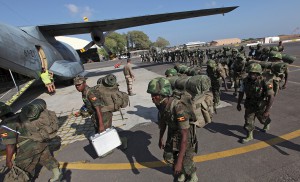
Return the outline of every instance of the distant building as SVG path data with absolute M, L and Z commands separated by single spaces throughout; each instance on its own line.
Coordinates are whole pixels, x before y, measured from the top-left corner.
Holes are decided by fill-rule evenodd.
M 219 46 L 228 45 L 235 44 L 239 44 L 241 43 L 241 39 L 237 38 L 231 38 L 227 39 L 214 40 L 209 44 L 212 46 Z
M 277 36 L 272 36 L 274 37 L 265 37 L 264 40 L 265 45 L 266 44 L 270 43 L 279 42 L 280 40 L 281 39 Z
M 197 48 L 202 47 L 207 43 L 205 42 L 195 41 L 197 42 L 189 42 L 186 44 L 185 44 L 187 49 L 193 49 Z

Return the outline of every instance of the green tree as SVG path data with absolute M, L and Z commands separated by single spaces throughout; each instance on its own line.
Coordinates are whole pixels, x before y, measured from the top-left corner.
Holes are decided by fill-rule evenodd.
M 167 40 L 161 37 L 158 37 L 156 41 L 156 42 L 153 43 L 153 44 L 155 47 L 164 48 L 170 45 L 170 42 Z
M 144 32 L 140 31 L 129 31 L 127 34 L 127 38 L 128 44 L 131 49 L 141 50 L 142 49 L 149 49 L 151 42 L 148 36 Z
M 123 36 L 125 35 L 122 35 L 116 32 L 113 32 L 106 37 L 106 41 L 114 40 L 115 43 L 111 42 L 109 43 L 112 45 L 108 45 L 111 47 L 109 47 L 114 54 L 120 54 L 124 52 L 125 52 L 126 43 L 127 43 L 126 37 Z

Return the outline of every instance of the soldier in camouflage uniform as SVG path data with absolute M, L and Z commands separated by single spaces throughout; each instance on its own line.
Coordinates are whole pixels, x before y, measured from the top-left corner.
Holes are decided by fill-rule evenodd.
M 1 125 L 10 128 L 10 130 L 2 128 L 1 127 L 0 132 L 2 143 L 6 145 L 6 165 L 9 169 L 13 169 L 13 164 L 12 159 L 14 154 L 16 154 L 14 161 L 15 163 L 14 165 L 24 171 L 18 174 L 18 181 L 27 181 L 29 177 L 30 182 L 34 178 L 35 174 L 35 169 L 38 163 L 39 164 L 45 167 L 53 172 L 53 177 L 48 181 L 53 182 L 60 181 L 62 177 L 62 173 L 60 171 L 58 162 L 51 154 L 48 147 L 48 143 L 35 141 L 26 137 L 28 132 L 22 123 L 26 120 L 32 120 L 37 114 L 33 108 L 28 106 L 23 107 L 20 115 L 24 116 L 19 118 L 19 114 L 13 114 L 11 108 L 4 103 L 0 102 L 0 113 Z M 7 175 L 3 181 L 10 181 L 12 176 Z
M 284 50 L 284 46 L 282 45 L 282 41 L 279 41 L 279 43 L 277 47 L 278 47 L 278 51 L 281 52 L 285 51 Z
M 197 139 L 195 130 L 195 126 L 190 124 L 189 122 L 194 120 L 187 106 L 184 102 L 180 101 L 176 104 L 172 104 L 175 99 L 172 95 L 172 90 L 170 82 L 164 78 L 157 78 L 150 81 L 148 85 L 147 93 L 151 93 L 152 100 L 159 110 L 160 116 L 159 124 L 160 128 L 159 145 L 158 143 L 160 149 L 164 149 L 164 159 L 168 164 L 172 165 L 175 175 L 179 175 L 177 181 L 182 182 L 188 178 L 188 181 L 193 182 L 199 181 L 196 174 L 196 168 L 193 159 L 195 152 L 197 144 Z M 163 137 L 167 127 L 168 127 L 167 141 L 164 145 Z
M 101 109 L 104 105 L 103 101 L 101 100 L 97 97 L 97 93 L 86 84 L 86 78 L 84 77 L 78 76 L 74 78 L 74 84 L 77 90 L 82 93 L 82 98 L 85 105 L 86 106 L 88 111 L 92 116 L 91 118 L 94 124 L 95 132 L 96 133 L 100 133 L 104 131 L 106 129 L 111 127 L 112 123 L 112 112 L 108 111 L 109 112 L 102 112 Z
M 214 60 L 208 60 L 207 63 L 207 76 L 211 79 L 212 91 L 214 99 L 214 105 L 217 106 L 220 104 L 220 89 L 221 85 L 220 83 L 220 79 L 221 77 L 224 83 L 225 89 L 227 92 L 227 84 L 225 78 L 226 77 L 222 72 Z
M 255 123 L 255 116 L 260 122 L 260 123 L 264 125 L 263 130 L 266 132 L 269 128 L 271 120 L 269 115 L 270 109 L 274 100 L 273 82 L 269 82 L 267 83 L 261 75 L 262 71 L 261 65 L 257 63 L 253 63 L 249 65 L 248 70 L 249 73 L 247 78 L 244 79 L 242 84 L 240 88 L 238 101 L 237 108 L 238 111 L 241 111 L 241 103 L 245 92 L 246 95 L 246 99 L 244 104 L 245 108 L 245 123 L 244 128 L 247 132 L 247 137 L 242 140 L 242 143 L 250 142 L 253 138 L 253 131 L 255 128 L 254 121 Z
M 233 95 L 236 96 L 237 96 L 237 91 L 240 86 L 240 82 L 245 78 L 246 74 L 245 65 L 246 67 L 246 59 L 243 55 L 239 54 L 236 59 L 235 61 L 232 65 L 233 75 L 234 87 L 234 91 Z
M 104 131 L 112 126 L 112 119 L 113 113 L 110 111 L 102 112 L 101 110 L 104 105 L 104 102 L 99 98 L 98 97 L 96 91 L 95 91 L 86 84 L 86 78 L 81 76 L 78 76 L 74 78 L 74 84 L 77 90 L 82 93 L 82 98 L 85 105 L 88 111 L 91 116 L 91 119 L 94 125 L 95 131 L 95 133 L 100 133 Z M 124 149 L 127 149 L 127 138 L 125 137 L 121 137 L 122 145 Z

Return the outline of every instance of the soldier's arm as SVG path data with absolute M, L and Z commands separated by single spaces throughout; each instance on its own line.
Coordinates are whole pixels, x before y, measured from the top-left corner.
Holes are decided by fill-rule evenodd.
M 15 144 L 10 144 L 6 145 L 6 165 L 10 170 L 12 167 L 12 158 L 15 152 Z
M 285 89 L 286 87 L 286 86 L 288 79 L 288 69 L 286 69 L 284 73 L 285 75 L 285 81 L 283 87 L 282 85 L 282 89 Z
M 132 79 L 133 78 L 134 80 L 135 77 L 132 70 L 132 67 L 130 65 L 129 69 L 129 73 Z
M 238 100 L 237 105 L 237 110 L 240 111 L 241 111 L 241 103 L 244 96 L 244 83 L 242 80 L 239 92 Z
M 272 83 L 268 83 L 267 86 L 267 102 L 266 107 L 264 112 L 264 116 L 266 117 L 270 115 L 269 114 L 270 108 L 271 108 L 274 101 L 275 96 L 274 98 L 273 84 Z
M 166 130 L 167 125 L 166 124 L 164 121 L 159 121 L 160 132 L 159 135 L 159 148 L 161 149 L 165 148 L 164 147 L 163 137 Z
M 94 108 L 95 108 L 98 120 L 99 126 L 98 131 L 99 133 L 104 131 L 105 129 L 104 127 L 102 113 L 101 108 L 103 105 L 99 99 L 91 92 L 88 98 Z
M 183 103 L 178 103 L 175 108 L 177 122 L 179 122 L 179 125 L 181 133 L 181 140 L 179 152 L 177 162 L 174 170 L 175 174 L 179 174 L 181 172 L 183 163 L 183 160 L 187 147 L 188 140 L 187 142 L 188 135 L 188 131 L 190 127 L 189 120 L 189 116 L 187 113 L 188 110 Z

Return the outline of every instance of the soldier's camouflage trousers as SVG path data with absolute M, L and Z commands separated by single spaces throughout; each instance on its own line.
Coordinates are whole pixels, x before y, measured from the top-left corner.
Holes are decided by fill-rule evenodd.
M 219 105 L 220 101 L 220 80 L 218 79 L 213 81 L 212 81 L 211 85 L 212 85 L 213 101 L 216 106 Z
M 125 77 L 127 85 L 127 90 L 129 95 L 132 94 L 132 91 L 133 79 L 130 77 L 127 76 Z
M 168 134 L 168 138 L 165 145 L 163 157 L 166 163 L 173 167 L 174 167 L 177 161 L 178 153 L 179 155 L 180 142 L 179 138 L 175 136 L 169 136 L 169 131 Z M 183 164 L 182 173 L 187 175 L 191 175 L 192 173 L 196 171 L 196 168 L 193 158 L 195 154 L 195 147 L 192 143 L 191 141 L 191 137 L 189 136 L 186 150 L 185 154 L 183 158 Z M 190 136 L 192 131 L 190 129 Z
M 104 126 L 105 129 L 110 128 L 112 125 L 112 116 L 113 116 L 112 112 L 103 112 L 102 114 L 102 118 Z M 95 131 L 95 133 L 98 133 L 99 131 L 99 124 L 98 119 L 96 113 L 92 115 L 91 119 L 94 125 Z
M 255 128 L 255 118 L 257 118 L 261 124 L 266 125 L 271 123 L 271 121 L 270 117 L 264 117 L 263 115 L 265 108 L 266 103 L 262 103 L 261 106 L 257 108 L 253 107 L 250 106 L 245 109 L 245 116 L 244 114 L 245 122 L 244 129 L 249 132 L 253 131 Z
M 51 154 L 47 143 L 35 142 L 30 140 L 30 141 L 19 147 L 18 147 L 16 156 L 15 161 L 16 166 L 29 173 L 31 177 L 34 177 L 35 169 L 37 164 L 39 164 L 45 167 L 49 170 L 53 170 L 51 169 L 60 167 L 58 162 Z

